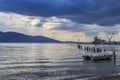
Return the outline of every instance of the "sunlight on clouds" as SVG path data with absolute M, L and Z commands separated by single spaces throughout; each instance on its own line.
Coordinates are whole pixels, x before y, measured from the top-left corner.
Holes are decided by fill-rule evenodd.
M 111 36 L 107 33 L 112 32 L 119 32 L 119 33 L 115 34 L 114 39 L 115 40 L 117 41 L 120 40 L 120 33 L 119 29 L 120 31 L 120 25 L 118 25 L 111 27 L 99 26 L 96 24 L 92 24 L 90 25 L 77 23 L 72 21 L 68 19 L 56 17 L 50 17 L 46 18 L 42 17 L 29 16 L 21 15 L 13 13 L 6 13 L 0 12 L 0 31 L 5 31 L 3 32 L 12 31 L 23 33 L 29 35 L 41 35 L 55 39 L 65 41 L 78 41 L 78 38 L 80 38 L 80 41 L 83 42 L 88 42 L 93 40 L 93 36 L 95 36 L 97 35 L 103 39 L 106 39 L 106 35 Z
M 35 25 L 40 21 L 37 17 L 32 17 L 21 15 L 20 15 L 13 13 L 4 13 L 0 12 L 0 17 L 1 21 L 0 19 L 0 24 L 5 24 L 0 27 L 1 31 L 13 31 L 17 32 L 28 33 L 34 30 Z
M 32 27 L 33 25 L 33 27 L 40 22 L 40 19 L 34 19 L 30 21 Z
M 99 32 L 98 37 L 102 39 L 106 39 L 107 41 L 107 34 L 104 32 Z
M 86 35 L 84 32 L 75 32 L 60 30 L 49 30 L 45 31 L 41 33 L 42 35 L 56 39 L 64 41 L 78 41 L 78 39 L 79 37 L 81 42 L 87 41 L 86 42 L 92 41 L 92 38 L 87 36 Z
M 51 22 L 47 22 L 42 25 L 43 29 L 48 29 L 48 30 L 56 27 L 58 24 L 55 24 Z
M 6 26 L 11 27 L 9 26 L 14 27 L 25 27 L 23 28 L 28 27 L 32 27 L 39 23 L 40 21 L 40 19 L 36 17 L 32 17 L 21 15 L 20 15 L 13 13 L 4 13 L 0 12 L 0 20 L 1 18 L 0 23 L 4 23 Z
M 73 27 L 74 25 L 75 24 L 71 21 L 67 19 L 54 17 L 51 17 L 46 19 L 47 21 L 42 23 L 44 24 L 41 26 L 43 29 L 51 30 L 52 29 L 58 29 L 56 28 L 61 29 L 64 27 L 62 26 L 67 27 Z

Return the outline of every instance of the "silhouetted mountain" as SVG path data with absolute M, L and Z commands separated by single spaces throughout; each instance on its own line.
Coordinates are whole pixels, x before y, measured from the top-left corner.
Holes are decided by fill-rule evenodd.
M 61 42 L 47 37 L 41 36 L 31 36 L 20 33 L 12 32 L 1 32 L 0 30 L 0 42 L 14 42 L 12 43 L 16 42 L 20 43 L 18 42 L 32 42 L 45 43 L 59 43 Z

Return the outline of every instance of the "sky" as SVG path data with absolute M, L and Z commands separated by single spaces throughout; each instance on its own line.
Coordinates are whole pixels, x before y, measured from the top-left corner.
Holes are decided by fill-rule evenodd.
M 77 41 L 79 37 L 81 42 L 87 41 L 86 42 L 92 41 L 94 36 L 98 36 L 100 38 L 108 40 L 107 37 L 110 37 L 112 33 L 115 33 L 113 41 L 120 41 L 120 0 L 0 0 L 0 31 L 6 32 L 11 31 L 23 33 L 29 35 L 34 35 L 32 36 L 40 35 L 48 37 L 59 40 L 66 41 Z

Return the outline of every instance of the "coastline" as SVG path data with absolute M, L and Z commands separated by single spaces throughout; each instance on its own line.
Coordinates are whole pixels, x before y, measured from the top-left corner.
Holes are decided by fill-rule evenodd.
M 104 76 L 95 76 L 95 77 L 88 77 L 88 78 L 83 78 L 83 79 L 80 79 L 80 80 L 120 80 L 120 73 L 114 73 L 114 74 L 104 75 Z M 78 79 L 79 80 L 79 79 Z

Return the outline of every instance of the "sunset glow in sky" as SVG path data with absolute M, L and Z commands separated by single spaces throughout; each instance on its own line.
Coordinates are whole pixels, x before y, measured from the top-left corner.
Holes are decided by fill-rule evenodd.
M 110 36 L 113 32 L 115 33 L 114 40 L 119 41 L 120 41 L 120 0 L 0 0 L 0 31 L 6 32 L 9 31 L 13 31 L 22 33 L 30 35 L 41 35 L 45 36 L 59 40 L 68 41 L 77 41 L 80 36 L 81 41 L 91 41 L 93 40 L 93 36 L 99 36 L 100 38 L 107 39 L 106 36 Z

